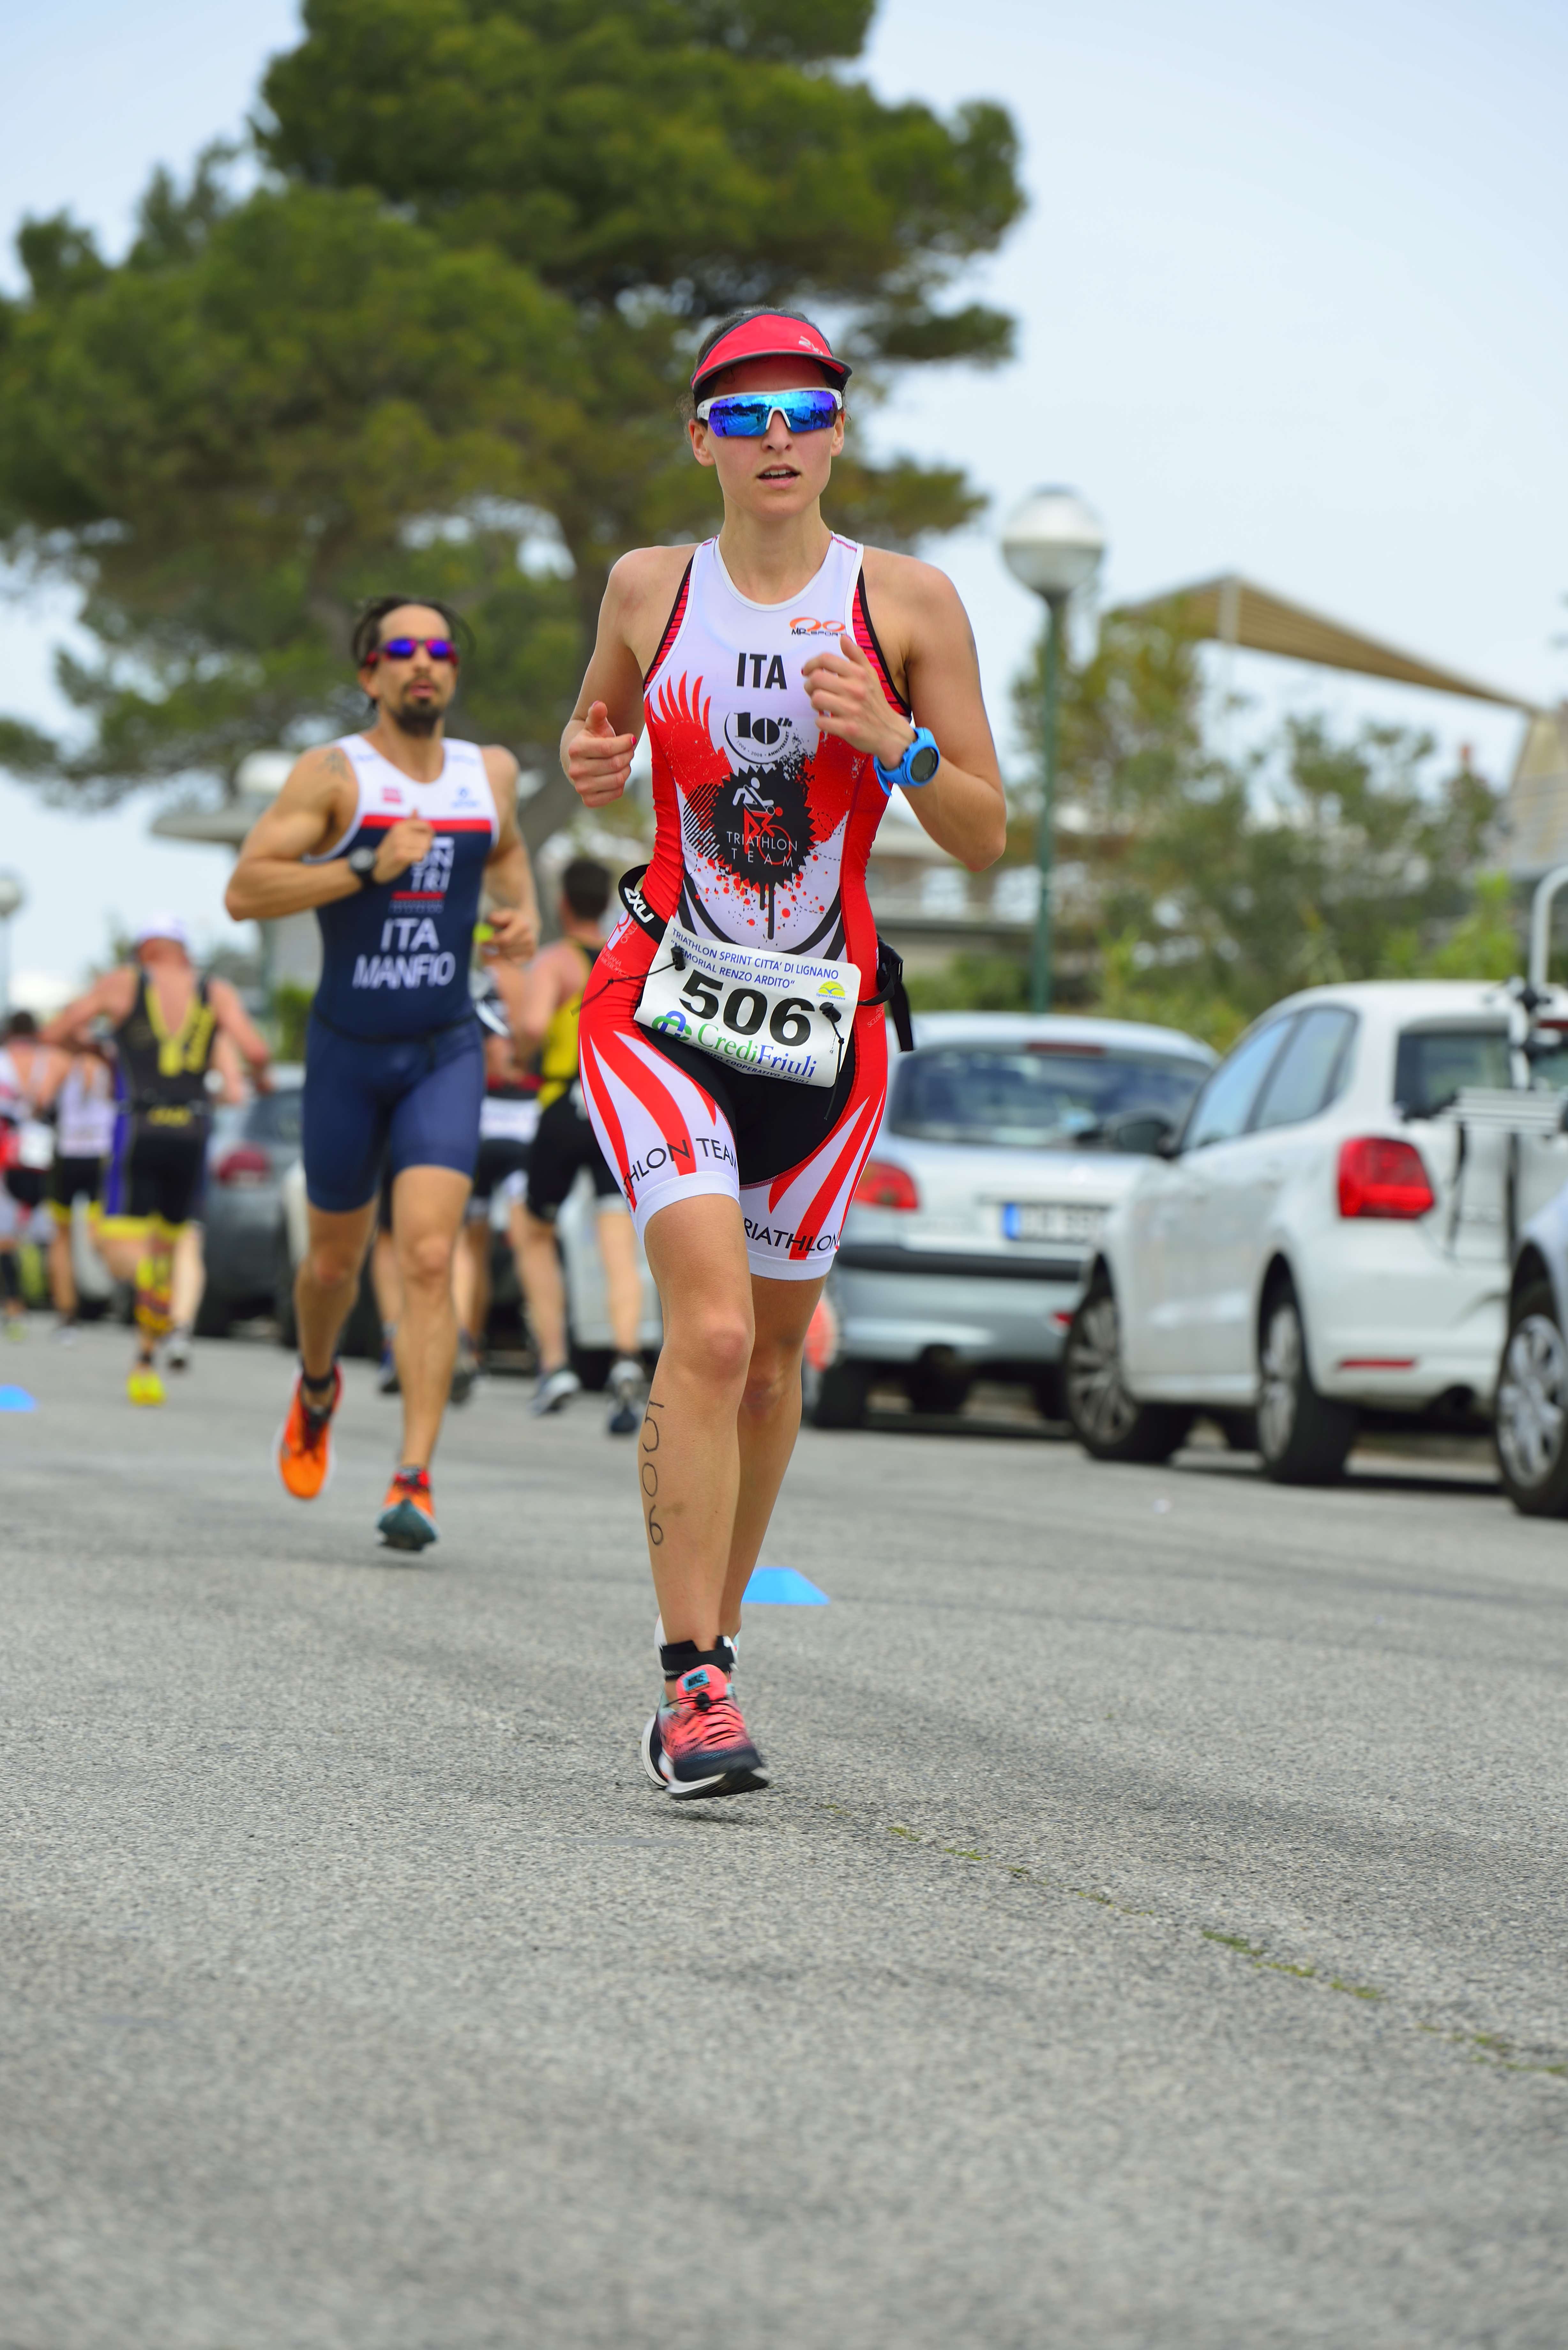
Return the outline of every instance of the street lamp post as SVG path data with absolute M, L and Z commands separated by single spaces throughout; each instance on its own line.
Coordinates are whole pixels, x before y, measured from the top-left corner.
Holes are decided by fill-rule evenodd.
M 10 928 L 12 919 L 26 901 L 26 888 L 19 876 L 8 870 L 0 871 L 0 1020 L 9 1014 L 11 969 Z
M 1005 562 L 1021 583 L 1040 596 L 1046 606 L 1042 795 L 1035 837 L 1040 881 L 1033 948 L 1031 1001 L 1035 1012 L 1049 1010 L 1052 992 L 1052 920 L 1050 904 L 1057 757 L 1057 713 L 1061 647 L 1066 604 L 1072 594 L 1093 578 L 1106 546 L 1103 530 L 1092 509 L 1070 489 L 1056 487 L 1037 490 L 1016 510 L 1004 528 L 1001 546 Z

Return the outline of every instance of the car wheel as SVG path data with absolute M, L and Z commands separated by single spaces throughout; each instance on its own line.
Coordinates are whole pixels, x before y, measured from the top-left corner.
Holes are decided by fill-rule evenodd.
M 1301 1310 L 1293 1285 L 1283 1279 L 1272 1289 L 1264 1309 L 1260 1359 L 1257 1440 L 1265 1474 L 1275 1482 L 1303 1484 L 1329 1483 L 1339 1478 L 1356 1431 L 1357 1417 L 1353 1409 L 1321 1397 L 1312 1384 Z
M 863 1362 L 840 1358 L 817 1374 L 814 1394 L 806 1411 L 811 1423 L 820 1429 L 859 1428 L 864 1422 L 871 1382 L 871 1366 Z
M 927 1357 L 912 1364 L 905 1375 L 905 1389 L 911 1410 L 923 1415 L 951 1415 L 961 1412 L 972 1387 L 972 1375 L 956 1364 Z
M 1125 1385 L 1120 1357 L 1118 1311 L 1109 1284 L 1100 1275 L 1073 1316 L 1064 1346 L 1062 1381 L 1067 1417 L 1080 1443 L 1096 1460 L 1155 1464 L 1168 1460 L 1186 1440 L 1192 1414 L 1174 1407 L 1139 1403 Z
M 1499 1377 L 1494 1434 L 1501 1480 L 1515 1508 L 1526 1514 L 1562 1515 L 1568 1512 L 1568 1349 L 1550 1282 L 1537 1281 L 1522 1292 L 1512 1307 Z

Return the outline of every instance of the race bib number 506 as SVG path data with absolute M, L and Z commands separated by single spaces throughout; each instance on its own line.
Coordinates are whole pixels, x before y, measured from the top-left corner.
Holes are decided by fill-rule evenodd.
M 859 972 L 854 962 L 817 963 L 787 954 L 699 937 L 671 920 L 645 982 L 635 1018 L 649 1029 L 678 1036 L 714 1057 L 747 1070 L 805 1085 L 830 1087 L 836 1082 L 849 1042 L 858 997 Z

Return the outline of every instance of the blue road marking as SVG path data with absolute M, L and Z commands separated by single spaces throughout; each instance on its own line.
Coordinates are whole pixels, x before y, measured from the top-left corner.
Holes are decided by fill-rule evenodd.
M 0 1386 L 0 1412 L 31 1412 L 37 1409 L 36 1399 L 29 1392 L 18 1386 Z
M 829 1604 L 828 1596 L 795 1570 L 784 1566 L 759 1565 L 754 1569 L 744 1594 L 744 1600 L 751 1604 L 822 1606 Z

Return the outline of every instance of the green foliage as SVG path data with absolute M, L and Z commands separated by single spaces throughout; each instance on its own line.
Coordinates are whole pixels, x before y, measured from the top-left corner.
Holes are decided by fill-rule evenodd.
M 1497 805 L 1489 785 L 1467 767 L 1433 783 L 1428 738 L 1397 727 L 1369 726 L 1339 740 L 1320 717 L 1292 719 L 1239 764 L 1217 757 L 1204 739 L 1202 672 L 1194 637 L 1178 608 L 1155 616 L 1110 615 L 1093 661 L 1064 680 L 1057 856 L 1081 868 L 1100 946 L 1097 1007 L 1120 1016 L 1163 1020 L 1220 1045 L 1270 1004 L 1297 988 L 1340 980 L 1401 975 L 1504 976 L 1519 961 L 1501 876 L 1474 887 Z M 1020 719 L 1038 743 L 1038 666 L 1018 685 Z
M 1096 653 L 1081 669 L 1064 663 L 1059 710 L 1059 810 L 1069 810 L 1092 837 L 1109 837 L 1129 832 L 1179 796 L 1205 763 L 1202 710 L 1204 683 L 1198 646 L 1177 607 L 1151 618 L 1112 612 L 1102 620 Z M 1044 640 L 1043 634 L 1031 662 L 1014 684 L 1015 723 L 1036 766 L 1042 757 Z
M 97 659 L 59 658 L 58 683 L 92 730 L 82 749 L 47 753 L 36 738 L 8 745 L 20 764 L 90 804 L 194 770 L 231 778 L 249 750 L 352 722 L 360 705 L 345 662 L 355 601 L 389 578 L 475 578 L 503 568 L 514 607 L 552 599 L 516 568 L 517 507 L 549 497 L 558 444 L 579 422 L 570 390 L 576 340 L 570 307 L 497 254 L 456 252 L 362 194 L 271 190 L 215 216 L 200 180 L 190 209 L 191 253 L 149 263 L 140 244 L 125 265 L 61 296 L 18 306 L 0 363 L 0 478 L 27 518 L 10 534 L 12 560 L 74 574 L 87 590 L 83 618 L 100 647 Z M 548 734 L 576 645 L 569 627 L 553 671 L 507 710 L 523 737 Z M 410 518 L 432 512 L 462 518 L 462 557 L 415 558 L 407 545 Z M 154 187 L 160 247 L 179 243 L 165 185 Z M 513 660 L 513 682 L 541 657 L 533 643 Z
M 1173 1027 L 1224 1052 L 1248 1024 L 1252 1014 L 1231 997 L 1212 991 L 1183 972 L 1152 972 L 1140 965 L 1138 937 L 1128 931 L 1106 941 L 1093 1011 L 1102 1016 Z
M 745 303 L 811 300 L 854 306 L 861 348 L 900 359 L 1005 356 L 1008 323 L 987 310 L 934 313 L 931 303 L 966 259 L 993 247 L 1022 211 L 1015 131 L 1002 108 L 970 104 L 950 126 L 921 104 L 884 105 L 866 86 L 823 68 L 859 54 L 874 11 L 862 0 L 791 11 L 696 0 L 306 0 L 304 42 L 267 71 L 263 149 L 279 168 L 318 185 L 376 187 L 460 243 L 493 242 L 576 301 L 605 305 L 658 296 L 697 319 Z
M 965 953 L 955 956 L 938 970 L 906 973 L 906 986 L 911 1008 L 917 1012 L 947 1011 L 1027 1011 L 1029 1007 L 1029 970 L 1026 957 L 1021 955 Z
M 315 991 L 295 983 L 284 982 L 273 988 L 269 1007 L 269 1017 L 277 1057 L 284 1062 L 301 1062 L 305 1060 L 306 1031 Z
M 1474 884 L 1470 908 L 1437 944 L 1424 943 L 1420 930 L 1413 927 L 1394 931 L 1385 943 L 1378 975 L 1386 977 L 1505 981 L 1523 968 L 1525 953 L 1521 924 L 1514 908 L 1512 884 L 1505 872 L 1480 874 Z
M 693 465 L 675 421 L 695 336 L 712 314 L 741 300 L 828 303 L 870 400 L 898 365 L 1004 357 L 1011 322 L 977 306 L 942 307 L 967 262 L 994 246 L 1022 208 L 1013 129 L 999 108 L 966 107 L 949 123 L 919 105 L 886 106 L 840 68 L 865 43 L 870 0 L 823 0 L 803 30 L 752 0 L 308 0 L 301 45 L 269 68 L 257 138 L 277 178 L 241 199 L 231 193 L 228 150 L 210 149 L 183 189 L 161 172 L 147 189 L 131 252 L 112 267 L 67 218 L 26 224 L 18 241 L 30 291 L 0 306 L 0 554 L 17 570 L 79 585 L 92 653 L 58 659 L 58 682 L 81 723 L 62 744 L 0 717 L 0 760 L 81 806 L 189 775 L 233 785 L 245 753 L 351 726 L 361 710 L 344 660 L 355 603 L 389 587 L 452 599 L 475 632 L 454 723 L 547 775 L 523 814 L 535 842 L 574 806 L 554 755 L 610 564 L 628 546 L 708 535 L 718 517 L 712 478 Z M 981 504 L 955 469 L 849 460 L 839 470 L 829 511 L 836 525 L 900 547 L 969 520 Z

